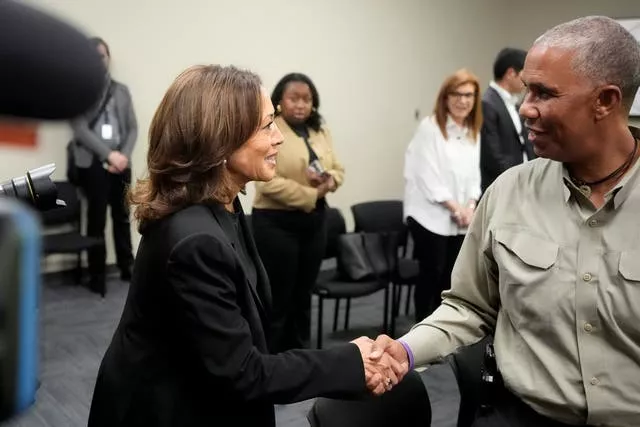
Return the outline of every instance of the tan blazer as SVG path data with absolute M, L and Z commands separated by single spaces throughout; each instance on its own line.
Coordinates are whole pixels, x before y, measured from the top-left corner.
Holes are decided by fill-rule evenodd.
M 318 194 L 317 190 L 311 186 L 306 176 L 306 170 L 309 164 L 309 152 L 303 138 L 299 137 L 280 116 L 275 119 L 275 123 L 283 134 L 284 142 L 279 148 L 276 171 L 276 176 L 269 182 L 256 182 L 256 192 L 253 208 L 288 210 L 301 210 L 310 213 L 315 207 Z M 337 159 L 333 148 L 331 134 L 324 125 L 319 132 L 309 130 L 310 134 L 309 141 L 325 170 L 332 175 L 338 187 L 344 182 L 344 168 Z

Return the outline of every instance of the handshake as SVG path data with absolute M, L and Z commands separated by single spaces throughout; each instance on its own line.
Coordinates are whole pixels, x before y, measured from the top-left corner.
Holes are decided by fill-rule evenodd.
M 402 380 L 407 373 L 410 367 L 409 355 L 402 344 L 386 335 L 379 335 L 375 341 L 365 336 L 356 339 L 350 342 L 358 346 L 363 360 L 366 383 L 367 387 L 371 393 L 378 396 L 391 389 Z

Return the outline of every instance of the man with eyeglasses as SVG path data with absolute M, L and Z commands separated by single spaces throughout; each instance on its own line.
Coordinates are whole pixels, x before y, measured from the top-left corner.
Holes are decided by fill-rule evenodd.
M 480 163 L 482 192 L 486 191 L 487 187 L 502 173 L 511 167 L 535 158 L 532 146 L 528 141 L 517 107 L 524 88 L 520 75 L 524 65 L 527 51 L 511 48 L 504 48 L 498 54 L 494 62 L 493 69 L 494 79 L 489 86 L 483 97 L 482 104 L 484 118 L 481 133 L 481 146 Z

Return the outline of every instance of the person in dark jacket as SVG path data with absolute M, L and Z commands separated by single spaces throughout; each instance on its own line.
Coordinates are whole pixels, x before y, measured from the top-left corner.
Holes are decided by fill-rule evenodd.
M 283 138 L 274 121 L 274 108 L 257 75 L 231 67 L 195 66 L 182 73 L 169 88 L 151 123 L 148 156 L 148 178 L 139 181 L 130 194 L 142 237 L 134 267 L 133 276 L 122 318 L 100 366 L 89 417 L 89 427 L 119 427 L 275 426 L 274 404 L 285 404 L 318 396 L 351 397 L 370 391 L 379 395 L 401 380 L 409 367 L 389 357 L 369 357 L 374 350 L 373 341 L 365 337 L 323 350 L 293 350 L 269 355 L 266 332 L 270 314 L 270 285 L 237 196 L 249 181 L 269 181 L 275 174 L 278 150 Z

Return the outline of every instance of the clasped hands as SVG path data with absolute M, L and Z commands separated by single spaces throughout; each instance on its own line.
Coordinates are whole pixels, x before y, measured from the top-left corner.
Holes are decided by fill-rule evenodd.
M 405 349 L 402 344 L 392 339 L 386 335 L 380 335 L 375 341 L 365 336 L 356 339 L 351 342 L 357 345 L 360 351 L 363 360 L 366 383 L 368 390 L 375 395 L 380 395 L 390 390 L 403 379 L 409 369 L 409 358 Z
M 455 223 L 460 227 L 465 228 L 469 226 L 472 220 L 475 210 L 475 205 L 469 205 L 465 206 L 461 206 L 454 210 L 451 214 L 451 216 Z
M 108 166 L 108 170 L 110 173 L 117 174 L 121 173 L 127 168 L 128 164 L 128 159 L 125 155 L 118 151 L 111 151 L 107 158 Z
M 318 189 L 319 197 L 323 197 L 329 192 L 334 192 L 337 188 L 336 182 L 332 176 L 328 173 L 320 174 L 312 170 L 306 169 L 306 175 L 308 180 L 312 187 Z

